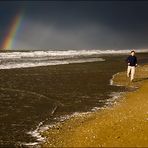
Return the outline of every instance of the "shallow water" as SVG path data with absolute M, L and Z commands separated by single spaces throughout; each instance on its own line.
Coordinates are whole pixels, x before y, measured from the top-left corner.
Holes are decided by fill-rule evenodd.
M 102 56 L 105 61 L 97 61 L 89 63 L 70 64 L 64 65 L 47 66 L 43 67 L 25 68 L 14 69 L 0 70 L 0 122 L 1 129 L 0 132 L 0 146 L 15 146 L 25 142 L 33 142 L 37 140 L 26 133 L 33 130 L 34 130 L 41 121 L 44 124 L 49 124 L 57 120 L 58 117 L 65 115 L 69 115 L 75 112 L 85 112 L 89 111 L 94 107 L 100 107 L 104 106 L 112 93 L 114 92 L 115 94 L 119 92 L 126 91 L 124 87 L 120 87 L 114 86 L 109 85 L 110 80 L 115 73 L 122 71 L 126 69 L 125 61 L 126 55 L 110 55 L 106 56 Z M 148 54 L 137 54 L 140 61 L 140 64 L 148 62 Z

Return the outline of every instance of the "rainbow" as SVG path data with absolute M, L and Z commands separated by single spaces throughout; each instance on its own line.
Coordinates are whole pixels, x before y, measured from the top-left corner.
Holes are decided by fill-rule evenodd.
M 10 29 L 6 35 L 6 36 L 3 41 L 1 48 L 4 50 L 9 50 L 13 48 L 14 40 L 15 42 L 16 35 L 20 27 L 23 17 L 24 11 L 19 11 L 15 16 L 12 21 L 11 26 L 10 24 Z

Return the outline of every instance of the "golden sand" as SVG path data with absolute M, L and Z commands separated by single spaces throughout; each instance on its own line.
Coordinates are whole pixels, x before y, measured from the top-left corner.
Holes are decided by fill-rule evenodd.
M 48 139 L 46 141 L 42 146 L 45 147 L 102 147 L 148 147 L 148 65 L 144 65 L 146 66 L 141 66 L 137 68 L 136 78 L 134 82 L 130 83 L 126 77 L 126 73 L 122 72 L 118 74 L 114 77 L 114 84 L 124 85 L 127 87 L 140 87 L 136 91 L 127 93 L 122 96 L 117 103 L 112 106 L 102 110 L 97 111 L 97 112 L 86 115 L 73 117 L 60 124 L 57 127 L 49 129 L 49 130 L 41 134 Z

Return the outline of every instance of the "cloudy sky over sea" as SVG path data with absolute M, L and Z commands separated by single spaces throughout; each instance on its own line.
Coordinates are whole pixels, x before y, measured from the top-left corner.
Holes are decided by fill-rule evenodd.
M 13 2 L 7 1 L 0 1 L 0 42 L 1 48 L 10 49 L 32 49 L 93 49 L 91 48 L 100 49 L 118 49 L 141 48 L 147 48 L 148 46 L 147 38 L 148 30 L 148 1 L 81 1 L 35 1 L 17 1 Z

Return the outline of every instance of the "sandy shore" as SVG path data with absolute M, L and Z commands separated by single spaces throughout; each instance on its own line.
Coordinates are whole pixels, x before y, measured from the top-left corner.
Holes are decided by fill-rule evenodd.
M 119 73 L 115 76 L 113 80 L 114 84 L 123 85 L 129 88 L 133 88 L 138 87 L 134 92 L 129 92 L 125 94 L 117 100 L 120 100 L 112 106 L 102 110 L 97 111 L 97 112 L 86 115 L 73 117 L 57 126 L 54 128 L 52 128 L 47 131 L 43 133 L 43 136 L 47 138 L 47 141 L 41 146 L 46 147 L 104 147 L 148 147 L 148 65 L 137 67 L 137 71 L 135 81 L 131 84 L 126 77 L 126 73 L 124 72 Z

